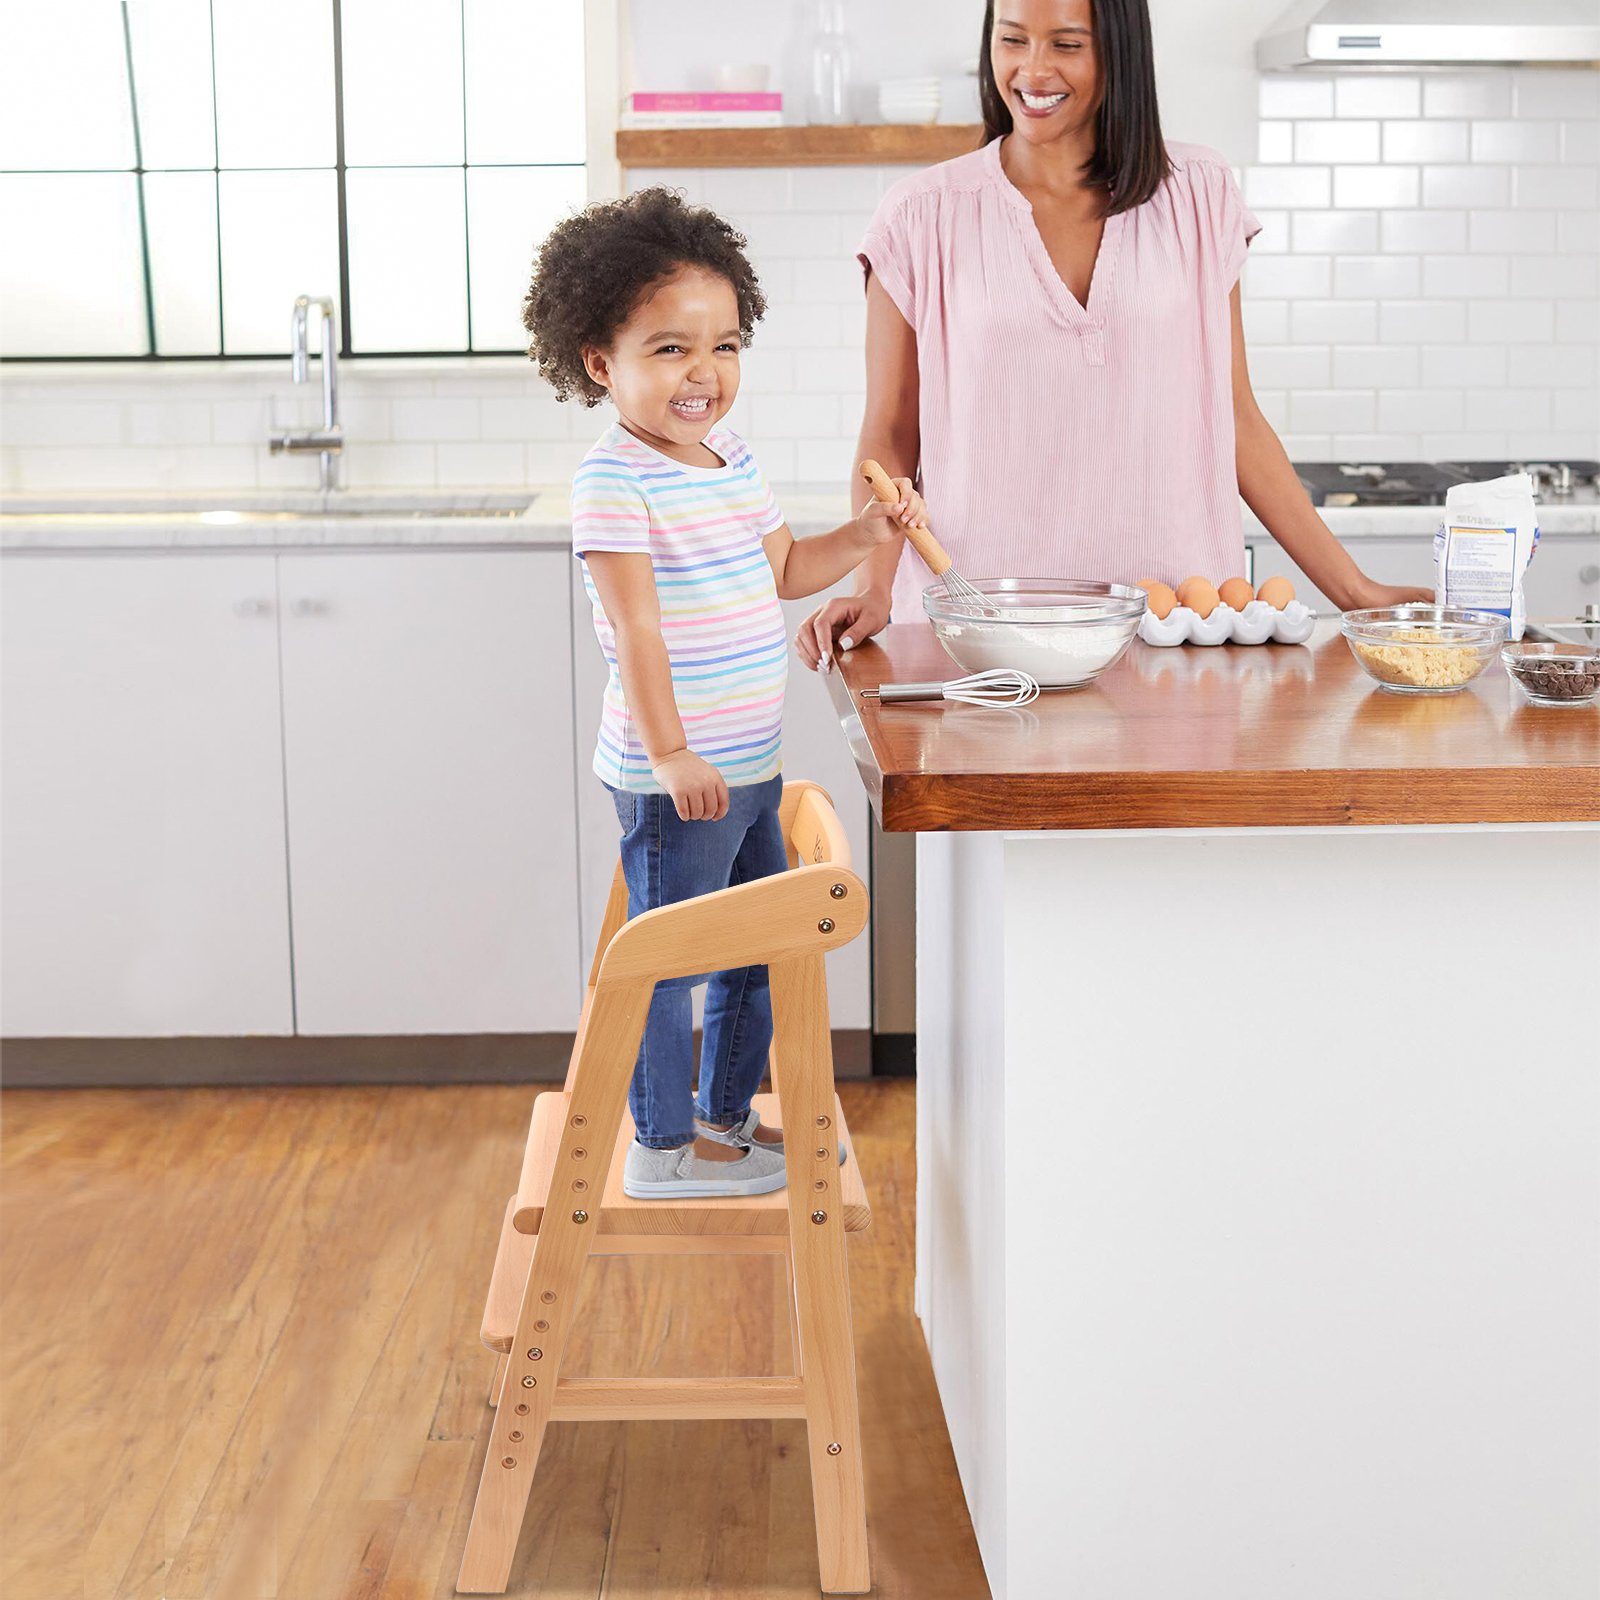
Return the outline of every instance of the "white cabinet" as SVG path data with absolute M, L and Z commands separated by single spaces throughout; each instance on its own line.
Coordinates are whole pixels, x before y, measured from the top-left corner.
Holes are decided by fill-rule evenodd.
M 612 801 L 590 767 L 607 672 L 593 628 L 592 609 L 583 586 L 580 565 L 571 556 L 575 652 L 577 773 L 582 936 L 586 962 L 592 952 L 617 859 L 619 828 Z M 858 876 L 868 879 L 869 813 L 864 792 L 824 684 L 814 678 L 791 652 L 783 738 L 783 771 L 786 778 L 815 780 L 829 792 L 849 837 Z M 867 1029 L 871 1026 L 870 943 L 865 935 L 827 956 L 830 1012 L 834 1029 Z M 820 599 L 786 603 L 784 609 L 790 637 Z M 837 592 L 849 592 L 848 580 Z
M 279 559 L 290 876 L 298 1031 L 304 1034 L 402 1034 L 570 1031 L 579 1003 L 572 720 L 572 633 L 564 551 L 460 552 L 286 554 Z
M 22 1037 L 288 1034 L 292 1024 L 273 560 L 272 556 L 9 556 L 4 563 L 0 811 L 3 815 L 0 1028 Z

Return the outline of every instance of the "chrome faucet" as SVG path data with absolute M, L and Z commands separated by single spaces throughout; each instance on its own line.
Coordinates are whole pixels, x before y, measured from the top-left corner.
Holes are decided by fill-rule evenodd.
M 323 404 L 323 420 L 320 429 L 282 432 L 269 437 L 271 454 L 317 452 L 320 457 L 320 488 L 325 491 L 339 487 L 336 457 L 342 452 L 343 442 L 337 407 L 335 308 L 330 298 L 301 296 L 295 300 L 291 327 L 293 380 L 297 385 L 308 381 L 308 314 L 315 307 L 321 322 L 321 361 Z

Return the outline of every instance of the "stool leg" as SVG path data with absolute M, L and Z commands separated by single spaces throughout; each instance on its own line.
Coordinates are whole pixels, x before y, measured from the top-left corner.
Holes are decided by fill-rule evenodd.
M 595 992 L 557 1158 L 506 1367 L 501 1403 L 496 1410 L 456 1586 L 459 1593 L 503 1593 L 508 1583 L 533 1478 L 553 1404 L 580 1283 L 599 1224 L 601 1205 L 622 1119 L 627 1090 L 654 985 L 604 985 Z
M 496 1355 L 488 1391 L 487 1402 L 491 1407 L 497 1406 L 500 1398 L 506 1365 L 506 1360 L 504 1356 Z
M 868 1593 L 871 1585 L 844 1223 L 838 1164 L 830 1038 L 823 957 L 813 955 L 770 967 L 775 1033 L 775 1068 L 785 1136 L 791 1257 L 822 1588 L 825 1593 Z

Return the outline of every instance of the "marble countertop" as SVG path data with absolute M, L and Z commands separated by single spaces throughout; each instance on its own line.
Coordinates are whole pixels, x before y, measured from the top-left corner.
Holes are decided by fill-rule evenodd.
M 427 546 L 458 548 L 561 548 L 571 536 L 568 490 L 564 484 L 519 489 L 340 491 L 328 496 L 316 491 L 216 490 L 178 494 L 154 492 L 10 495 L 0 501 L 0 551 L 294 548 L 371 548 Z M 1438 506 L 1327 508 L 1321 515 L 1339 538 L 1430 537 L 1438 521 Z M 834 527 L 850 513 L 847 497 L 837 485 L 780 485 L 777 495 L 793 530 L 802 536 Z M 1541 529 L 1546 536 L 1600 534 L 1600 502 L 1541 505 Z M 1247 511 L 1243 515 L 1246 541 L 1270 537 Z

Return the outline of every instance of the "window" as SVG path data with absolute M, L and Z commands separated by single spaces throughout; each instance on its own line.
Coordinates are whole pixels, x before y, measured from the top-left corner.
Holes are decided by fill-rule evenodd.
M 8 359 L 269 356 L 288 351 L 290 310 L 296 294 L 328 295 L 340 306 L 343 354 L 521 352 L 520 305 L 534 248 L 554 221 L 585 199 L 583 0 L 183 0 L 50 0 L 50 4 L 6 5 L 0 28 L 0 347 Z

